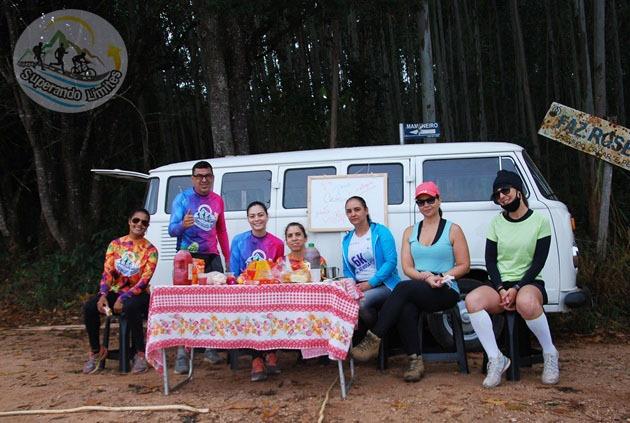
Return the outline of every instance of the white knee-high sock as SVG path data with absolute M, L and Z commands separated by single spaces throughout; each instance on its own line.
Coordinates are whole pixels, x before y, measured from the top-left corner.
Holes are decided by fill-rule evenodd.
M 538 340 L 543 350 L 543 353 L 555 353 L 557 350 L 553 344 L 547 319 L 545 313 L 542 313 L 539 317 L 531 320 L 525 320 L 526 324 Z
M 489 315 L 485 310 L 482 310 L 474 313 L 469 313 L 469 315 L 472 326 L 476 333 L 485 351 L 489 358 L 499 357 L 501 354 L 494 335 L 492 321 Z

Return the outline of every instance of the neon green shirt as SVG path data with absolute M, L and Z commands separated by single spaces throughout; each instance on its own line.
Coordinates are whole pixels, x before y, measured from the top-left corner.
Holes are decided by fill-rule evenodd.
M 548 219 L 540 213 L 534 211 L 531 215 L 523 221 L 515 222 L 507 220 L 503 213 L 497 216 L 491 221 L 487 238 L 497 243 L 497 265 L 502 281 L 519 282 L 531 266 L 535 250 L 537 240 L 551 235 L 551 229 Z M 535 279 L 542 279 L 539 273 Z

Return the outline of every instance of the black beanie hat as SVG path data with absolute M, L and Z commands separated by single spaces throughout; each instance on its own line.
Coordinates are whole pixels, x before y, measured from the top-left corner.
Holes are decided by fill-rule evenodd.
M 513 187 L 519 191 L 523 193 L 523 185 L 522 181 L 520 177 L 517 173 L 511 171 L 503 170 L 498 171 L 493 184 L 493 188 L 491 198 L 492 200 L 495 192 L 499 189 L 505 187 Z

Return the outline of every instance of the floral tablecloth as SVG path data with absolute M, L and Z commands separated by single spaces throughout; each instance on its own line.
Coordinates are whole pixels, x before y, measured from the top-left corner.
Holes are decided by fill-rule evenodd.
M 257 285 L 183 286 L 160 286 L 152 289 L 148 319 L 146 353 L 149 363 L 161 372 L 163 367 L 161 349 L 178 346 L 229 349 L 249 348 L 261 350 L 282 349 L 300 349 L 305 358 L 327 355 L 332 359 L 342 360 L 346 358 L 358 317 L 359 299 L 362 293 L 358 292 L 352 283 L 343 280 L 326 283 Z

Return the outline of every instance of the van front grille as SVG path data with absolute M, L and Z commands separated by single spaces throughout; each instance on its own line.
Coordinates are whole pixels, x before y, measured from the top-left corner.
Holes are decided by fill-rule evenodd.
M 160 241 L 161 241 L 160 260 L 169 260 L 173 259 L 176 253 L 176 248 L 177 240 L 175 237 L 171 237 L 168 232 L 168 226 L 164 226 L 161 228 Z

